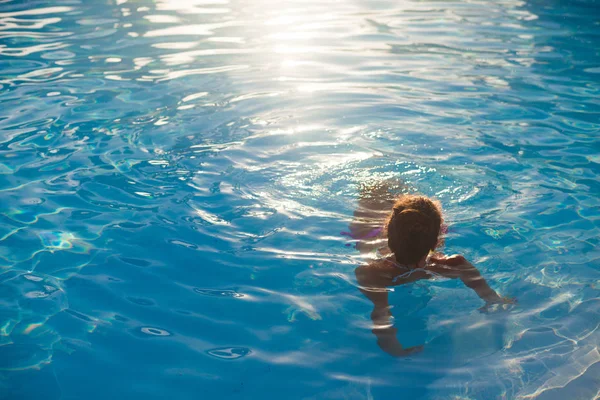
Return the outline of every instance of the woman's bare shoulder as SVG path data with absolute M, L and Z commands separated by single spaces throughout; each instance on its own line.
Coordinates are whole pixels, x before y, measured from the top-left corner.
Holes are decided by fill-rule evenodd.
M 436 273 L 449 278 L 458 278 L 466 266 L 472 266 L 462 255 L 454 255 L 448 256 L 437 254 L 429 258 L 426 269 L 434 273 Z
M 377 259 L 360 266 L 355 269 L 355 274 L 359 283 L 362 284 L 366 284 L 382 286 L 389 286 L 397 272 L 395 267 L 385 259 Z

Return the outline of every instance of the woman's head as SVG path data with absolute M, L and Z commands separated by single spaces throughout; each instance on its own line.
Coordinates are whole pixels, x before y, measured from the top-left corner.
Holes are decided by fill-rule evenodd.
M 387 223 L 388 246 L 395 255 L 397 262 L 406 265 L 413 265 L 419 263 L 429 252 L 437 247 L 443 220 L 440 203 L 424 196 L 410 195 L 403 195 L 395 203 Z

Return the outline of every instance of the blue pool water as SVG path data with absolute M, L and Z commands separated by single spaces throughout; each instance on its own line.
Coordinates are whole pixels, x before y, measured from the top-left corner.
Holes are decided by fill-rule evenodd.
M 589 0 L 324 1 L 312 0 L 111 0 L 0 1 L 0 399 L 391 399 L 595 399 L 600 386 L 599 319 L 600 207 L 600 2 Z M 395 177 L 442 202 L 450 227 L 445 252 L 465 254 L 501 294 L 518 297 L 518 306 L 504 313 L 479 314 L 480 300 L 459 282 L 439 281 L 397 288 L 391 295 L 400 341 L 407 347 L 426 343 L 423 353 L 397 360 L 380 351 L 370 330 L 370 305 L 357 289 L 353 271 L 362 260 L 343 235 L 356 205 L 358 184 Z

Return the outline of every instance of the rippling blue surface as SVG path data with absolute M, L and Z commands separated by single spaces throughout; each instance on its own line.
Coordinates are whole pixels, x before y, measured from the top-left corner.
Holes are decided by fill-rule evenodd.
M 599 321 L 600 201 L 600 4 L 596 1 L 487 0 L 423 1 L 116 0 L 0 1 L 0 399 L 197 399 L 201 398 L 370 399 L 595 399 L 600 385 Z M 519 298 L 519 306 L 506 313 L 479 314 L 480 299 L 456 282 L 432 282 L 397 288 L 391 297 L 401 342 L 408 347 L 426 342 L 424 353 L 395 360 L 381 351 L 370 331 L 369 304 L 356 288 L 353 270 L 362 261 L 343 236 L 356 204 L 358 184 L 397 176 L 423 193 L 440 198 L 451 226 L 445 251 L 466 254 L 499 292 Z

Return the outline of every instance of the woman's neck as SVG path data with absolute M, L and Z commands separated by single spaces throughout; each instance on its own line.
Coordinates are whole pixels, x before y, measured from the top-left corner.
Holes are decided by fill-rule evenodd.
M 400 268 L 406 270 L 412 270 L 418 267 L 416 266 L 418 265 L 411 265 L 399 262 L 396 258 L 394 254 L 392 254 L 388 257 L 388 261 L 390 261 L 395 267 Z
M 424 268 L 426 264 L 426 260 L 427 258 L 426 256 L 421 259 L 418 263 L 414 264 L 407 264 L 399 262 L 394 254 L 391 254 L 390 257 L 393 262 L 396 266 L 404 268 L 408 270 L 412 270 L 422 268 Z

